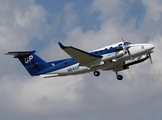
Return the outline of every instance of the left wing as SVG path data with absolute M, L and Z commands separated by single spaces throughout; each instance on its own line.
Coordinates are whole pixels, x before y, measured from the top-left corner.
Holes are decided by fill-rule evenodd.
M 75 48 L 71 46 L 64 46 L 59 42 L 58 41 L 59 46 L 68 54 L 73 58 L 75 59 L 73 60 L 75 60 L 83 66 L 85 65 L 85 66 L 90 63 L 101 59 L 102 57 L 103 56 L 99 56 L 92 54 L 91 54 L 82 50 Z

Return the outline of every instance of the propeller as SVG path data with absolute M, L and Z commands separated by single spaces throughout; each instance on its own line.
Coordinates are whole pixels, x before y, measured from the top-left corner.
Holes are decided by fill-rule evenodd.
M 121 38 L 124 44 L 124 46 L 126 46 L 125 42 L 122 36 Z
M 150 63 L 153 64 L 152 57 L 151 58 L 151 53 L 153 53 L 153 51 L 152 51 L 149 53 L 148 54 L 150 61 Z
M 131 55 L 129 50 L 127 49 L 128 54 L 132 61 L 132 59 L 133 59 Z
M 127 52 L 130 58 L 133 59 L 130 53 L 129 48 L 132 46 L 128 46 L 122 37 L 121 37 L 124 44 L 124 46 L 125 54 Z
M 150 63 L 153 64 L 151 55 L 149 53 Z

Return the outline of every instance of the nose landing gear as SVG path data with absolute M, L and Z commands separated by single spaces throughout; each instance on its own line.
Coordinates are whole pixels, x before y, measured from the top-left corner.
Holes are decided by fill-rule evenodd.
M 118 80 L 122 80 L 123 78 L 123 76 L 118 74 L 117 70 L 116 72 L 116 75 Z

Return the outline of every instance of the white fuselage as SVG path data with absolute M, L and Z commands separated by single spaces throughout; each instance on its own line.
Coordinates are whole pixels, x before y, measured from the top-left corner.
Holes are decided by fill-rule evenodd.
M 59 76 L 74 75 L 78 74 L 87 73 L 95 70 L 104 69 L 102 70 L 106 69 L 111 70 L 112 67 L 114 67 L 114 65 L 120 64 L 127 61 L 131 60 L 140 56 L 148 54 L 154 47 L 152 44 L 129 44 L 130 48 L 129 47 L 129 51 L 131 55 L 131 58 L 130 55 L 128 53 L 123 50 L 106 54 L 103 54 L 101 59 L 92 63 L 91 63 L 88 65 L 86 65 L 90 67 L 82 66 L 81 67 L 79 63 L 77 63 L 72 65 L 56 71 L 55 71 L 45 74 L 39 76 L 46 77 L 52 77 Z M 123 47 L 123 42 L 122 42 L 107 46 L 100 49 L 94 50 L 97 51 L 103 50 L 105 49 L 109 49 L 111 47 L 115 47 L 119 45 L 120 44 L 122 44 Z

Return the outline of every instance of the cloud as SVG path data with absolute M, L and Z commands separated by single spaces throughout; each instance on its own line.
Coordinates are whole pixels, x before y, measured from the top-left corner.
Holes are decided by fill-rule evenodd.
M 10 119 L 11 118 L 16 119 L 19 115 L 23 117 L 25 112 L 26 119 L 30 118 L 26 116 L 28 114 L 29 116 L 35 114 L 39 114 L 41 117 L 41 114 L 45 115 L 51 113 L 59 113 L 59 111 L 61 111 L 65 112 L 69 110 L 72 110 L 75 105 L 75 101 L 77 101 L 79 97 L 76 93 L 76 89 L 80 88 L 82 87 L 79 81 L 81 81 L 82 77 L 80 76 L 77 77 L 77 81 L 74 77 L 70 77 L 65 79 L 64 77 L 60 78 L 52 79 L 45 79 L 47 80 L 37 77 L 30 78 L 24 76 L 20 77 L 20 75 L 5 75 L 1 77 L 0 86 L 0 94 L 1 102 L 0 102 L 2 110 L 1 108 L 1 113 L 0 118 L 2 119 L 6 118 Z M 11 117 L 7 115 L 11 113 Z M 38 115 L 36 118 L 39 119 Z M 4 114 L 7 112 L 8 114 Z
M 75 24 L 79 22 L 78 16 L 77 13 L 77 11 L 73 8 L 77 7 L 72 3 L 67 3 L 66 5 L 65 3 L 64 10 L 64 14 L 65 24 L 63 28 L 64 31 L 66 31 L 73 28 L 75 25 Z
M 162 8 L 160 6 L 162 5 L 162 1 L 161 0 L 157 0 L 153 1 L 142 0 L 142 1 L 144 5 L 145 6 L 146 6 L 147 11 L 146 15 L 146 19 L 156 21 L 160 19 L 161 17 Z
M 47 25 L 46 22 L 46 18 L 47 14 L 45 10 L 40 6 L 36 5 L 33 0 L 23 2 L 19 0 L 12 1 L 6 0 L 8 1 L 2 0 L 0 1 L 1 5 L 0 12 L 1 16 L 0 21 L 0 35 L 1 43 L 0 48 L 3 53 L 6 50 L 4 49 L 11 50 L 15 50 L 24 49 L 29 43 L 32 39 L 37 38 L 41 39 L 42 38 L 44 33 L 46 33 L 49 29 L 48 23 Z
M 99 17 L 100 20 L 110 19 L 114 19 L 115 20 L 123 18 L 124 12 L 122 9 L 122 2 L 124 1 L 116 0 L 110 1 L 102 0 L 98 1 L 100 0 L 94 0 L 92 4 L 92 7 L 94 11 L 99 11 L 101 14 Z

